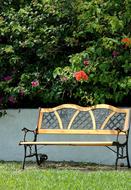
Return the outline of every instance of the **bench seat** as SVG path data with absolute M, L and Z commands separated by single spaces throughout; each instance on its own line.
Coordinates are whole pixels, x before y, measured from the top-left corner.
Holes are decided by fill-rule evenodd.
M 20 145 L 60 145 L 67 146 L 65 145 L 72 146 L 116 146 L 116 143 L 118 142 L 110 141 L 92 141 L 88 142 L 87 140 L 87 142 L 85 141 L 81 142 L 83 141 L 67 141 L 69 142 L 65 141 L 45 141 L 41 142 L 43 141 L 38 142 L 40 141 L 34 142 L 30 141 L 26 142 L 22 142 L 21 140 Z

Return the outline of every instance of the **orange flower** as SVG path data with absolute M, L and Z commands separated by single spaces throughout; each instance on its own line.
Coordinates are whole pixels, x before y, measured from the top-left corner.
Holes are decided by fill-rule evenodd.
M 131 39 L 129 38 L 124 38 L 120 41 L 124 43 L 125 43 L 126 47 L 127 46 L 131 45 Z
M 84 80 L 88 80 L 88 76 L 85 72 L 81 70 L 82 71 L 80 71 L 74 73 L 74 77 L 75 77 L 77 81 Z

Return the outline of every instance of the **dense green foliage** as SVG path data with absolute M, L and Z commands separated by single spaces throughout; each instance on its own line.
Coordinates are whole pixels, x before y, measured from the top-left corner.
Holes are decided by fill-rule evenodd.
M 130 190 L 131 188 L 131 182 L 130 171 L 102 171 L 98 170 L 94 171 L 84 170 L 85 171 L 72 170 L 62 169 L 64 170 L 52 169 L 45 169 L 33 167 L 29 167 L 25 170 L 24 171 L 20 169 L 21 165 L 20 164 L 12 163 L 3 163 L 5 164 L 0 163 L 0 189 L 13 190 L 11 189 L 25 190 L 29 189 L 30 190 L 44 190 L 42 189 L 51 190 L 113 190 Z
M 0 101 L 1 107 L 28 107 L 47 106 L 70 102 L 85 105 L 90 105 L 98 103 L 108 103 L 129 106 L 129 100 L 131 88 L 131 40 L 130 36 L 131 26 L 131 19 L 130 12 L 131 6 L 129 0 L 71 0 L 21 0 L 17 1 L 9 0 L 5 0 L 0 3 L 1 7 L 0 22 L 0 94 Z M 77 78 L 75 73 L 80 71 L 84 71 L 86 78 L 77 73 Z

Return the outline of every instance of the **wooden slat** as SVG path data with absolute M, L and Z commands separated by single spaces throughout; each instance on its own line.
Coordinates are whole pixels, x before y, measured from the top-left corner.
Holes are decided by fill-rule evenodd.
M 57 111 L 54 111 L 54 115 L 55 114 L 59 124 L 60 129 L 63 129 L 63 127 L 61 119 Z
M 116 112 L 112 112 L 105 120 L 102 125 L 101 128 L 102 129 L 104 129 L 106 125 L 110 119 L 115 113 Z
M 67 129 L 70 129 L 73 122 L 77 115 L 78 115 L 79 111 L 77 110 L 74 114 L 70 121 L 69 126 L 68 124 Z
M 129 124 L 130 118 L 130 110 L 128 108 L 126 115 L 124 127 L 123 131 L 124 129 L 126 132 L 129 128 L 130 122 Z
M 39 110 L 39 113 L 37 125 L 37 129 L 40 129 L 42 124 L 43 113 L 41 111 L 41 107 Z
M 56 111 L 60 109 L 71 108 L 81 111 L 87 111 L 96 109 L 101 108 L 109 109 L 115 112 L 122 113 L 127 113 L 128 109 L 118 108 L 110 105 L 104 104 L 100 104 L 93 106 L 83 107 L 78 105 L 72 104 L 62 104 L 62 105 L 52 108 L 41 108 L 41 112 L 51 112 Z
M 112 146 L 114 145 L 113 141 L 106 141 L 108 142 L 104 141 L 94 141 L 90 142 L 86 141 L 88 142 L 84 141 L 86 142 L 82 141 L 84 142 L 76 141 L 68 141 L 70 142 L 64 141 L 52 141 L 48 142 L 48 141 L 43 142 L 45 141 L 41 142 L 42 141 L 38 142 L 39 141 L 35 142 L 30 141 L 28 142 L 20 142 L 20 145 L 56 145 L 71 146 Z
M 96 123 L 94 115 L 91 109 L 89 112 L 89 113 L 91 117 L 92 121 L 93 129 L 96 130 Z
M 39 134 L 70 134 L 70 135 L 75 134 L 88 135 L 86 134 L 95 135 L 116 135 L 119 133 L 115 130 L 73 130 L 69 129 L 71 130 L 65 129 L 41 129 L 36 132 Z M 124 135 L 124 133 L 120 133 L 120 135 Z

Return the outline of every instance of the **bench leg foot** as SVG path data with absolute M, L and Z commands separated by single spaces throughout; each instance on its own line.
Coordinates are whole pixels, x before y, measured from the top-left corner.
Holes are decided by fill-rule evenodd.
M 35 145 L 35 149 L 36 161 L 39 166 L 41 165 L 41 163 L 48 159 L 48 156 L 45 154 L 38 154 L 37 147 L 37 145 Z

